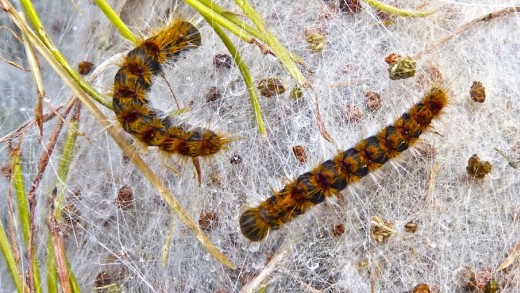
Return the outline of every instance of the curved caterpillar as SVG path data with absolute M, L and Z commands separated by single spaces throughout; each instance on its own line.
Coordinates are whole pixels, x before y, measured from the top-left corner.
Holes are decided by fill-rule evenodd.
M 309 209 L 342 190 L 348 185 L 356 182 L 369 173 L 378 169 L 387 162 L 396 157 L 416 142 L 421 134 L 430 126 L 432 120 L 440 115 L 442 110 L 447 104 L 448 96 L 444 89 L 434 88 L 416 104 L 392 124 L 387 126 L 375 135 L 362 140 L 352 148 L 338 153 L 335 157 L 320 164 L 311 171 L 301 175 L 254 208 L 250 208 L 241 214 L 239 221 L 241 232 L 245 237 L 252 241 L 261 241 L 266 237 L 270 230 L 276 230 L 296 217 L 304 213 Z
M 175 61 L 179 54 L 191 48 L 195 48 L 201 46 L 201 37 L 199 32 L 191 23 L 180 20 L 174 20 L 171 24 L 155 35 L 143 41 L 135 48 L 130 51 L 124 59 L 114 78 L 113 99 L 113 109 L 118 120 L 125 131 L 131 134 L 140 141 L 150 146 L 155 146 L 168 153 L 173 153 L 192 158 L 195 165 L 200 183 L 200 168 L 196 157 L 212 155 L 225 147 L 229 140 L 208 129 L 199 127 L 194 128 L 187 124 L 176 124 L 166 113 L 151 107 L 147 95 L 152 85 L 152 78 L 162 71 L 162 64 L 169 60 Z

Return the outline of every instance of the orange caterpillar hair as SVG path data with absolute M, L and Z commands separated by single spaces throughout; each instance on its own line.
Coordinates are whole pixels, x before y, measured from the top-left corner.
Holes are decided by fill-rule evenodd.
M 118 120 L 125 131 L 131 134 L 140 141 L 150 146 L 155 146 L 163 151 L 193 158 L 200 178 L 200 171 L 198 167 L 197 157 L 212 155 L 225 147 L 229 140 L 208 129 L 202 128 L 195 128 L 185 124 L 178 125 L 163 112 L 151 107 L 147 95 L 152 85 L 152 78 L 162 71 L 162 64 L 169 60 L 175 60 L 181 52 L 201 46 L 201 37 L 199 32 L 191 23 L 180 20 L 176 20 L 155 35 L 143 41 L 135 48 L 128 53 L 114 78 L 113 101 L 113 109 Z
M 353 147 L 336 155 L 333 159 L 328 160 L 319 165 L 309 172 L 303 174 L 288 184 L 280 191 L 276 192 L 268 199 L 260 203 L 258 207 L 248 209 L 241 214 L 239 221 L 242 234 L 251 241 L 261 241 L 266 237 L 270 230 L 276 230 L 296 217 L 304 213 L 313 206 L 322 202 L 327 198 L 344 189 L 348 185 L 356 182 L 369 173 L 378 169 L 387 162 L 396 157 L 416 142 L 421 134 L 429 127 L 433 119 L 440 115 L 448 100 L 448 95 L 443 89 L 433 88 L 421 100 L 392 124 L 387 126 L 375 135 L 362 140 Z

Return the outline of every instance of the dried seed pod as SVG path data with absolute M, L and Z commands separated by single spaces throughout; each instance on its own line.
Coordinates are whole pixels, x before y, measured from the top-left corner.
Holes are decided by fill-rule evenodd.
M 347 13 L 355 14 L 360 12 L 362 10 L 361 1 L 359 0 L 340 0 L 339 3 L 339 7 L 340 11 Z
M 475 178 L 479 179 L 483 179 L 486 175 L 490 173 L 492 169 L 492 164 L 487 161 L 481 161 L 479 157 L 475 154 L 473 154 L 468 161 L 468 164 L 466 168 L 468 174 Z
M 345 228 L 344 224 L 338 224 L 333 227 L 333 231 L 332 231 L 334 236 L 337 237 L 338 237 L 345 233 Z
M 313 27 L 306 28 L 304 34 L 306 38 L 306 40 L 312 52 L 320 52 L 325 47 L 326 39 L 326 33 L 321 27 L 317 26 Z
M 371 236 L 377 243 L 381 243 L 385 241 L 394 233 L 393 228 L 394 224 L 393 223 L 388 221 L 384 221 L 378 216 L 373 216 L 372 219 L 371 224 L 372 222 L 371 231 Z
M 242 163 L 242 157 L 237 154 L 236 154 L 232 156 L 230 160 L 230 164 L 237 165 Z
M 306 37 L 306 40 L 309 44 L 309 46 L 312 52 L 319 52 L 323 50 L 325 46 L 326 40 L 326 36 L 323 34 L 316 33 L 312 33 Z
M 211 211 L 203 210 L 200 215 L 198 222 L 201 229 L 208 232 L 218 226 L 219 220 L 218 214 L 212 211 Z
M 12 175 L 12 169 L 10 165 L 8 164 L 7 164 L 3 166 L 2 165 L 1 170 L 2 176 L 8 180 L 10 180 L 10 179 Z
M 211 87 L 206 94 L 205 98 L 207 103 L 212 102 L 213 102 L 220 99 L 222 95 L 221 94 L 220 90 L 216 87 Z
M 125 268 L 119 267 L 121 268 L 112 268 L 105 271 L 100 272 L 96 277 L 94 285 L 94 292 L 121 292 L 121 282 L 126 278 L 127 272 Z M 114 256 L 112 261 L 110 256 L 108 260 L 113 262 L 121 258 L 117 257 L 119 256 Z
M 86 61 L 81 61 L 78 65 L 78 71 L 81 75 L 85 75 L 89 74 L 92 70 L 94 66 L 94 64 L 90 62 Z
M 302 88 L 298 85 L 297 85 L 291 90 L 290 95 L 290 97 L 295 100 L 301 98 L 303 96 L 303 92 Z
M 369 91 L 364 94 L 366 98 L 365 101 L 365 105 L 368 111 L 375 111 L 379 109 L 381 105 L 380 96 L 378 93 L 370 91 Z
M 471 268 L 467 267 L 460 267 L 453 271 L 452 278 L 453 282 L 459 287 L 465 288 L 469 290 L 473 290 L 475 287 L 475 274 Z
M 415 221 L 411 221 L 407 223 L 406 223 L 404 227 L 405 227 L 405 231 L 411 233 L 415 233 L 417 230 L 417 223 L 413 222 Z
M 127 185 L 125 185 L 119 189 L 117 197 L 115 201 L 116 206 L 121 209 L 126 210 L 131 209 L 133 206 L 134 199 L 133 198 L 133 191 L 131 187 Z
M 259 89 L 261 94 L 266 97 L 271 97 L 279 95 L 285 92 L 285 88 L 280 80 L 276 78 L 266 78 L 259 81 L 258 88 Z
M 342 110 L 343 115 L 347 122 L 357 122 L 361 120 L 363 115 L 362 111 L 359 107 L 352 103 L 348 103 Z
M 485 101 L 486 97 L 485 88 L 480 81 L 473 81 L 473 83 L 470 89 L 470 96 L 474 102 L 482 103 Z
M 63 207 L 62 214 L 62 220 L 64 223 L 68 228 L 72 228 L 81 220 L 81 216 L 79 211 L 74 203 L 68 203 Z
M 96 277 L 94 287 L 97 288 L 101 288 L 110 285 L 113 281 L 111 277 L 108 272 L 104 271 L 101 271 Z
M 412 293 L 430 293 L 431 291 L 428 285 L 423 283 L 420 284 L 419 284 L 413 289 Z
M 216 54 L 213 59 L 213 64 L 216 68 L 221 69 L 229 69 L 232 67 L 233 63 L 233 61 L 230 55 L 226 54 Z
M 304 148 L 302 147 L 304 146 L 293 146 L 292 151 L 293 149 L 293 153 L 298 160 L 302 163 L 305 163 L 307 160 L 307 156 Z
M 358 269 L 363 270 L 367 269 L 369 267 L 370 263 L 369 259 L 365 258 L 360 259 L 357 263 Z
M 391 63 L 387 60 L 393 60 L 394 56 L 390 55 L 385 60 L 389 64 L 388 73 L 389 71 L 389 76 L 391 80 L 405 79 L 414 76 L 416 71 L 416 61 L 413 57 L 407 56 L 399 58 Z

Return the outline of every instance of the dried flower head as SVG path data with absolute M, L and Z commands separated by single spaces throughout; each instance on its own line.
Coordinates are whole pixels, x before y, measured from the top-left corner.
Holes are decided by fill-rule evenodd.
M 302 147 L 304 146 L 293 146 L 292 151 L 293 149 L 293 153 L 298 160 L 299 161 L 302 163 L 305 163 L 307 160 L 307 156 L 304 148 Z
M 339 3 L 339 7 L 340 11 L 347 13 L 355 14 L 359 13 L 362 9 L 361 2 L 360 0 L 340 0 Z
M 473 83 L 470 89 L 470 96 L 474 102 L 482 103 L 485 101 L 486 97 L 485 88 L 480 81 L 473 81 Z
M 199 218 L 198 222 L 201 229 L 208 232 L 218 226 L 219 220 L 218 214 L 212 211 L 203 210 L 200 215 Z
M 388 73 L 389 71 L 389 76 L 391 80 L 404 79 L 414 76 L 416 72 L 416 60 L 412 57 L 409 56 L 401 57 L 395 54 L 392 54 L 385 58 L 385 61 L 389 64 Z
M 320 28 L 312 27 L 305 30 L 305 39 L 309 45 L 310 49 L 311 47 L 312 52 L 319 52 L 325 48 L 325 44 L 327 41 L 326 33 Z
M 220 90 L 216 87 L 211 87 L 206 94 L 205 98 L 207 103 L 216 101 L 220 99 L 222 95 L 221 94 Z
M 336 224 L 338 225 L 334 225 L 333 230 L 333 235 L 336 237 L 338 237 L 345 233 L 345 228 L 344 224 Z
M 119 189 L 118 194 L 115 201 L 116 206 L 121 209 L 126 210 L 131 209 L 133 206 L 134 199 L 133 198 L 133 191 L 131 187 L 127 185 L 125 185 Z
M 279 95 L 285 92 L 285 88 L 281 81 L 279 79 L 275 78 L 266 78 L 259 81 L 258 88 L 259 89 L 261 94 L 266 97 L 271 97 Z
M 411 222 L 406 223 L 404 227 L 406 232 L 413 233 L 415 233 L 417 231 L 417 227 L 418 227 L 417 223 L 413 221 L 409 221 Z
M 236 154 L 232 156 L 230 160 L 230 164 L 237 165 L 242 163 L 242 159 L 240 155 Z
M 478 179 L 483 179 L 486 175 L 490 173 L 492 169 L 492 164 L 487 161 L 481 161 L 479 157 L 475 154 L 473 154 L 468 161 L 468 164 L 466 168 L 468 174 Z
M 290 97 L 295 100 L 301 98 L 303 95 L 303 91 L 301 87 L 302 86 L 297 85 L 291 90 L 290 95 Z
M 378 93 L 371 91 L 369 91 L 364 94 L 366 98 L 365 101 L 365 105 L 368 111 L 375 111 L 379 109 L 381 105 L 380 96 Z
M 228 54 L 216 54 L 213 59 L 213 64 L 216 68 L 221 69 L 229 69 L 232 67 L 233 63 L 233 61 L 230 55 Z
M 377 243 L 381 243 L 385 241 L 394 233 L 393 228 L 394 224 L 393 223 L 388 221 L 384 221 L 378 216 L 373 216 L 372 219 L 371 224 L 372 222 L 371 231 L 371 236 Z

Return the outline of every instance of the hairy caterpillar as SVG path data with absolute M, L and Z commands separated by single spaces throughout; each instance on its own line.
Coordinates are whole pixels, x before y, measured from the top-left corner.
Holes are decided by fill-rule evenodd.
M 147 95 L 152 85 L 152 77 L 162 72 L 162 64 L 169 60 L 175 60 L 181 52 L 201 46 L 201 37 L 199 32 L 191 23 L 180 20 L 174 20 L 171 24 L 155 35 L 143 41 L 135 48 L 130 51 L 124 59 L 114 78 L 113 97 L 113 110 L 123 129 L 147 145 L 154 146 L 167 153 L 173 153 L 192 158 L 195 165 L 200 183 L 200 169 L 197 157 L 211 155 L 226 147 L 229 139 L 222 137 L 213 131 L 205 128 L 176 123 L 162 111 L 152 108 Z
M 447 92 L 440 88 L 433 88 L 416 104 L 393 123 L 387 126 L 375 135 L 362 140 L 352 148 L 339 153 L 333 158 L 322 163 L 309 172 L 303 174 L 285 186 L 282 190 L 274 192 L 272 196 L 254 208 L 250 208 L 241 214 L 239 221 L 242 234 L 251 241 L 260 241 L 265 238 L 270 230 L 276 230 L 296 217 L 304 213 L 310 208 L 322 202 L 327 198 L 344 189 L 348 185 L 356 182 L 369 173 L 374 171 L 390 160 L 396 157 L 416 142 L 421 134 L 430 126 L 432 120 L 440 115 L 448 100 Z

